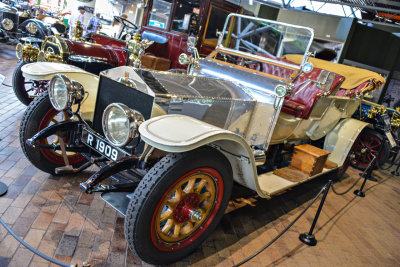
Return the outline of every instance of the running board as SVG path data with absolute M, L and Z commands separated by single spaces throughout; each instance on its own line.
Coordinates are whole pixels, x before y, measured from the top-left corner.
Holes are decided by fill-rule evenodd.
M 121 214 L 126 217 L 126 213 L 131 197 L 132 193 L 122 192 L 105 192 L 101 194 L 101 198 L 107 203 Z
M 295 186 L 308 181 L 315 178 L 328 173 L 337 169 L 339 167 L 335 167 L 329 169 L 325 168 L 319 173 L 313 176 L 301 179 L 298 181 L 292 181 L 283 177 L 277 175 L 273 172 L 269 172 L 262 174 L 258 176 L 258 180 L 260 188 L 266 195 L 271 196 L 276 195 L 282 192 Z

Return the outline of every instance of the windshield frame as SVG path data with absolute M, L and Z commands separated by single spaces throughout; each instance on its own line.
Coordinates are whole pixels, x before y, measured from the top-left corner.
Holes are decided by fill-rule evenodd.
M 255 59 L 261 62 L 272 63 L 279 65 L 287 66 L 289 68 L 297 70 L 301 70 L 303 66 L 307 61 L 309 56 L 309 51 L 312 42 L 314 38 L 314 31 L 312 28 L 280 22 L 251 16 L 244 15 L 232 13 L 227 16 L 222 33 L 219 37 L 218 42 L 216 49 L 221 52 L 235 55 L 239 55 L 251 59 Z M 300 65 L 295 64 L 291 64 L 286 62 L 275 60 L 271 58 L 264 57 L 225 47 L 222 44 L 224 39 L 225 33 L 229 31 L 228 27 L 230 27 L 230 20 L 232 17 L 249 19 L 250 20 L 258 20 L 256 21 L 271 23 L 309 31 L 310 33 L 310 39 L 306 48 L 302 61 Z

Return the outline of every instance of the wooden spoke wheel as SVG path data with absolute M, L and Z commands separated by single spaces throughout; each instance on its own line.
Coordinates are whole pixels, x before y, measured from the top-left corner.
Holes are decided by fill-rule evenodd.
M 390 154 L 390 145 L 385 141 L 385 137 L 379 133 L 375 130 L 370 128 L 365 128 L 360 134 L 355 143 L 353 147 L 353 151 L 355 156 L 350 162 L 351 166 L 361 170 L 365 170 L 372 160 L 374 155 L 377 156 L 378 166 L 383 165 L 387 160 Z M 378 155 L 379 150 L 380 154 Z
M 232 188 L 232 171 L 229 161 L 218 151 L 209 147 L 204 147 L 185 153 L 169 154 L 154 165 L 152 169 L 146 174 L 133 194 L 127 210 L 125 221 L 125 235 L 130 249 L 146 262 L 153 264 L 167 264 L 175 262 L 195 250 L 215 228 L 222 217 L 229 200 Z
M 43 117 L 39 124 L 38 131 L 44 129 L 49 126 L 62 121 L 69 120 L 70 118 L 67 113 L 68 112 L 62 111 L 58 111 L 51 107 L 46 113 Z M 65 165 L 61 150 L 54 150 L 50 149 L 40 148 L 41 153 L 46 157 L 46 159 L 55 164 L 60 165 Z M 70 164 L 73 165 L 80 162 L 84 160 L 83 156 L 79 154 L 72 152 L 67 152 L 68 159 Z M 40 144 L 51 145 L 60 145 L 60 137 L 57 135 L 52 135 L 45 139 L 40 142 Z M 65 144 L 68 144 L 69 141 L 66 136 L 65 133 L 61 133 Z
M 177 184 L 168 189 L 158 206 L 152 221 L 152 240 L 155 246 L 162 250 L 168 251 L 172 251 L 178 247 L 184 246 L 192 241 L 192 239 L 205 230 L 204 222 L 215 217 L 215 211 L 219 209 L 223 193 L 223 182 L 221 176 L 216 170 L 208 168 L 200 168 L 184 175 L 177 180 Z M 197 235 L 193 234 L 198 231 Z
M 52 149 L 32 147 L 26 144 L 26 140 L 32 137 L 41 130 L 53 124 L 66 119 L 69 119 L 66 113 L 55 110 L 52 106 L 48 94 L 48 90 L 35 99 L 28 107 L 21 121 L 20 132 L 20 141 L 21 147 L 24 153 L 34 166 L 43 171 L 48 173 L 55 174 L 55 169 L 65 165 L 61 150 L 56 151 Z M 85 158 L 80 153 L 67 152 L 69 163 L 75 167 L 78 167 L 85 162 Z M 53 135 L 39 142 L 41 144 L 50 145 L 48 144 L 58 145 L 60 140 L 57 135 Z M 63 140 L 66 146 L 70 141 L 65 134 L 63 134 Z

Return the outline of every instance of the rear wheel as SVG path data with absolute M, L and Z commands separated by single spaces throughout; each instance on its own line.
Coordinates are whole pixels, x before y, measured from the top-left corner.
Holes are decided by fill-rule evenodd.
M 215 228 L 223 215 L 229 200 L 232 189 L 232 173 L 229 161 L 219 152 L 211 148 L 205 147 L 187 153 L 169 154 L 158 162 L 144 177 L 135 191 L 128 207 L 125 219 L 125 235 L 130 249 L 143 260 L 152 264 L 167 264 L 175 262 L 184 257 L 196 249 Z
M 380 151 L 382 152 L 377 156 L 377 160 L 378 166 L 382 166 L 388 159 L 390 154 L 390 146 L 385 140 L 386 138 L 381 134 L 370 128 L 365 128 L 360 134 L 355 142 L 354 147 L 354 153 L 355 157 L 350 161 L 351 166 L 361 170 L 365 170 L 368 166 L 372 160 L 374 155 L 378 155 L 376 154 Z
M 34 148 L 26 144 L 26 140 L 30 138 L 43 129 L 57 122 L 69 119 L 68 115 L 64 112 L 59 112 L 52 107 L 47 91 L 46 91 L 34 100 L 28 107 L 21 122 L 20 129 L 20 145 L 25 155 L 31 162 L 34 166 L 43 171 L 48 173 L 55 174 L 55 168 L 65 166 L 61 151 L 55 151 L 50 149 L 40 148 Z M 85 161 L 85 159 L 82 155 L 77 153 L 67 152 L 69 163 L 75 167 L 82 165 Z M 42 144 L 59 144 L 59 136 L 51 136 L 39 142 Z M 62 137 L 66 145 L 67 145 L 69 141 L 66 137 Z

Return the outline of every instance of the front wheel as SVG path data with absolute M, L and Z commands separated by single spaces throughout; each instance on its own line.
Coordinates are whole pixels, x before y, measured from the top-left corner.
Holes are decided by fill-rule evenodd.
M 65 165 L 61 151 L 57 151 L 49 149 L 28 146 L 25 141 L 30 138 L 43 129 L 57 122 L 69 119 L 69 118 L 66 112 L 59 112 L 52 107 L 48 94 L 48 90 L 35 99 L 28 107 L 21 121 L 20 130 L 20 145 L 25 155 L 36 168 L 48 173 L 55 174 L 55 168 L 60 167 Z M 77 153 L 67 152 L 69 163 L 75 167 L 78 167 L 84 163 L 85 159 L 82 155 Z M 39 142 L 44 145 L 52 144 L 56 145 L 59 144 L 59 137 L 53 135 Z M 66 137 L 62 137 L 66 145 L 70 142 Z
M 125 235 L 130 249 L 146 262 L 157 265 L 161 265 L 173 263 L 186 256 L 198 247 L 215 228 L 223 215 L 229 200 L 232 189 L 232 171 L 229 161 L 219 152 L 211 148 L 203 147 L 190 152 L 169 154 L 158 162 L 145 176 L 134 193 L 128 207 L 125 219 Z
M 35 81 L 24 78 L 21 68 L 27 63 L 21 60 L 13 73 L 12 83 L 14 92 L 16 96 L 24 105 L 28 105 L 39 94 L 46 90 L 48 86 L 48 81 Z

